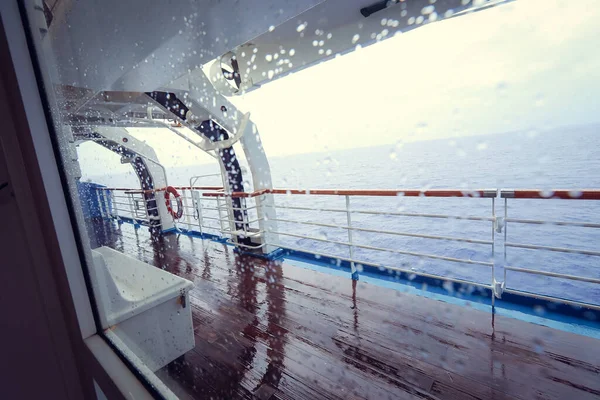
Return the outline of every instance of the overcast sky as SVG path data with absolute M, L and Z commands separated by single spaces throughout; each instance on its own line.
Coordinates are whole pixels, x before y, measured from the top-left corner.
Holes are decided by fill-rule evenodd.
M 324 151 L 458 136 L 488 134 L 525 129 L 542 130 L 564 125 L 593 123 L 599 121 L 600 65 L 600 5 L 595 1 L 520 0 L 504 6 L 428 25 L 277 80 L 232 101 L 244 112 L 250 111 L 252 120 L 257 124 L 268 156 L 273 157 L 289 154 Z M 210 158 L 168 132 L 158 132 L 145 129 L 131 132 L 155 147 L 159 158 L 167 167 L 212 162 Z M 114 168 L 115 157 L 106 156 L 93 142 L 80 146 L 80 158 L 84 170 L 106 164 L 106 168 Z

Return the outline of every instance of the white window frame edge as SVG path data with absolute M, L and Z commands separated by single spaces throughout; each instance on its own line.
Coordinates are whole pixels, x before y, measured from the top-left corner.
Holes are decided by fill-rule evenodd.
M 151 394 L 119 356 L 97 332 L 88 291 L 86 284 L 62 184 L 42 104 L 17 0 L 0 1 L 0 13 L 13 63 L 21 96 L 25 107 L 26 116 L 49 203 L 55 230 L 59 241 L 60 252 L 74 305 L 82 339 L 89 350 L 92 357 L 84 357 L 93 360 L 96 364 L 86 362 L 86 368 L 94 381 L 109 398 L 119 397 L 129 399 L 151 399 L 155 397 Z
M 14 67 L 23 102 L 26 106 L 25 111 L 47 195 L 49 200 L 52 217 L 58 236 L 62 257 L 64 262 L 82 335 L 84 339 L 96 333 L 96 327 L 79 257 L 76 243 L 57 165 L 38 89 L 37 82 L 28 48 L 23 25 L 16 0 L 11 0 L 3 3 L 0 10 L 8 41 Z

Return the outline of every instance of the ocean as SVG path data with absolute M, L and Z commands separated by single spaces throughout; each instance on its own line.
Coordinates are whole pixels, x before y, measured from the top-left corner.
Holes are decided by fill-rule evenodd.
M 371 189 L 517 189 L 521 188 L 562 189 L 600 188 L 600 124 L 542 131 L 529 131 L 395 144 L 270 158 L 274 187 L 281 188 L 322 189 L 330 188 Z M 589 277 L 600 278 L 600 257 L 543 250 L 508 248 L 506 261 L 501 248 L 505 233 L 495 234 L 495 253 L 492 257 L 491 245 L 354 231 L 352 243 L 409 252 L 464 259 L 496 262 L 495 278 L 503 281 L 504 265 Z M 360 228 L 492 241 L 492 222 L 465 220 L 365 214 L 352 214 L 352 226 Z M 393 197 L 351 197 L 352 210 L 364 210 L 488 217 L 492 216 L 492 200 L 480 198 Z M 354 248 L 354 258 L 368 262 L 490 284 L 493 271 L 488 267 L 359 248 Z M 562 226 L 550 224 L 528 225 L 509 222 L 507 226 L 507 242 L 600 251 L 600 229 Z M 507 202 L 509 218 L 600 223 L 600 201 L 554 200 L 513 200 Z M 592 303 L 600 304 L 600 286 L 595 284 L 507 271 L 507 287 Z M 349 251 L 346 246 L 328 243 L 321 240 L 347 242 L 347 230 L 279 222 L 277 231 L 323 239 L 315 240 L 280 235 L 280 242 L 285 245 L 322 253 L 348 257 Z M 277 195 L 277 205 L 309 206 L 318 209 L 345 208 L 345 197 Z M 346 225 L 346 214 L 333 212 L 280 209 L 277 218 L 342 225 Z M 187 186 L 190 176 L 219 172 L 216 164 L 168 168 L 169 184 Z M 82 178 L 110 186 L 139 187 L 134 173 L 86 176 Z M 496 199 L 495 206 L 496 215 L 504 216 L 504 200 Z M 219 184 L 219 177 L 200 180 L 199 185 Z M 245 182 L 246 190 L 252 190 L 250 182 Z

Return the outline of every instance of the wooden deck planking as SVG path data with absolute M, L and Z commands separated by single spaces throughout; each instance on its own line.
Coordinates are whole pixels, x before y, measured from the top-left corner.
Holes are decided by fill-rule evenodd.
M 172 364 L 160 373 L 181 393 L 185 392 L 193 398 L 380 398 L 501 399 L 564 398 L 591 399 L 600 397 L 600 352 L 598 340 L 499 316 L 495 316 L 495 330 L 491 330 L 491 314 L 360 282 L 353 287 L 351 280 L 280 263 L 234 254 L 231 247 L 217 243 L 172 235 L 153 240 L 144 229 L 136 231 L 129 224 L 118 227 L 111 223 L 98 223 L 101 234 L 91 235 L 95 245 L 107 245 L 193 281 L 196 286 L 191 294 L 197 348 L 185 356 L 185 362 Z

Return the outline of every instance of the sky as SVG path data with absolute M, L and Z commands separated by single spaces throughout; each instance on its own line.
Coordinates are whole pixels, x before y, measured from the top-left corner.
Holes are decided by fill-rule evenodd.
M 512 3 L 476 13 L 435 23 L 394 37 L 276 80 L 244 95 L 229 99 L 243 112 L 249 111 L 258 128 L 268 157 L 277 157 L 292 154 L 327 151 L 453 137 L 490 134 L 520 130 L 542 131 L 562 126 L 599 122 L 600 54 L 597 50 L 600 33 L 600 4 L 595 1 L 518 0 Z M 163 130 L 137 129 L 130 132 L 155 147 L 159 159 L 166 167 L 210 163 L 212 159 L 182 140 Z M 103 165 L 113 169 L 117 157 L 91 143 L 85 143 L 79 151 L 83 171 Z

